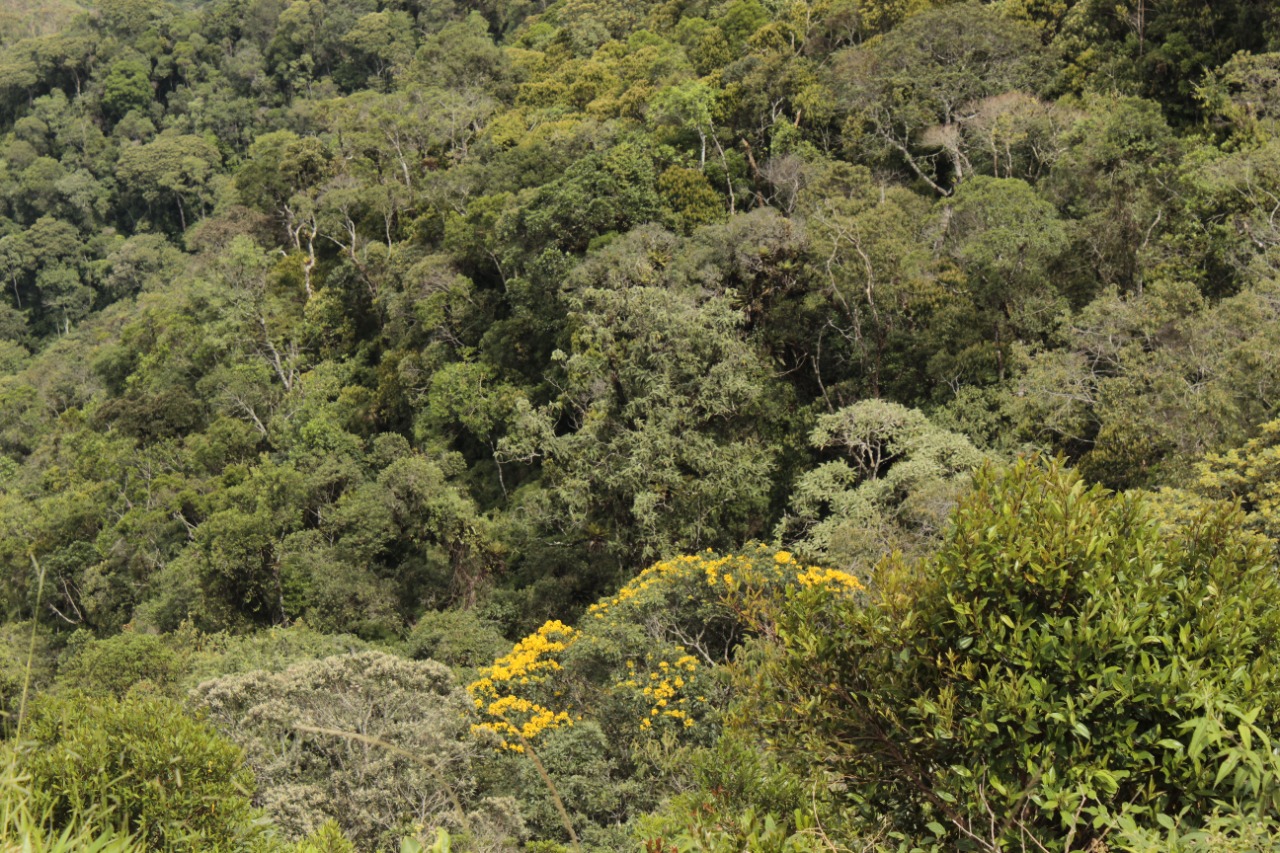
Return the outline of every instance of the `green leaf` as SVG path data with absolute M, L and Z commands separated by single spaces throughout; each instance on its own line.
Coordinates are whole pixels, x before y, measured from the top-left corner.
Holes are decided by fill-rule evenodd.
M 1195 729 L 1188 748 L 1188 755 L 1193 758 L 1198 758 L 1203 752 L 1208 743 L 1208 728 L 1210 721 L 1207 717 L 1201 717 L 1195 724 Z
M 1220 785 L 1225 778 L 1233 771 L 1240 761 L 1240 753 L 1232 751 L 1219 769 L 1214 782 L 1214 787 Z

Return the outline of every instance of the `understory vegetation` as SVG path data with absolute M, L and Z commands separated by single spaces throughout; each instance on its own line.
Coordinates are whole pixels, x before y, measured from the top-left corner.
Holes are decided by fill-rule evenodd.
M 10 0 L 0 12 L 0 853 L 15 851 L 756 851 L 1280 851 L 1280 178 L 1280 8 L 1262 0 L 468 0 Z

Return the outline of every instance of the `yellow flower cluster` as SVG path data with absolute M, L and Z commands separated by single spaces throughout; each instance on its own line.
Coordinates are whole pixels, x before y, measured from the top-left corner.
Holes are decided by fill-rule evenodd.
M 841 570 L 810 567 L 797 574 L 796 581 L 805 588 L 822 587 L 833 590 L 856 592 L 865 590 L 865 586 L 854 576 Z
M 556 711 L 508 691 L 518 685 L 527 685 L 541 683 L 548 673 L 561 669 L 560 663 L 552 656 L 565 650 L 580 637 L 579 632 L 557 620 L 546 623 L 534 633 L 518 642 L 508 654 L 496 660 L 492 666 L 481 669 L 481 677 L 467 687 L 477 709 L 491 718 L 472 727 L 474 731 L 489 731 L 504 737 L 502 747 L 519 753 L 524 751 L 523 743 L 506 740 L 505 735 L 515 735 L 529 741 L 545 730 L 565 724 L 573 725 L 568 711 Z
M 819 586 L 838 591 L 861 591 L 865 588 L 855 576 L 843 571 L 802 565 L 787 550 L 772 553 L 772 566 L 767 561 L 770 548 L 760 544 L 754 554 L 715 556 L 709 551 L 702 554 L 682 556 L 656 563 L 643 571 L 613 597 L 591 606 L 588 613 L 595 619 L 602 620 L 614 611 L 641 597 L 645 591 L 660 584 L 701 576 L 710 590 L 730 593 L 743 589 L 759 589 L 776 584 L 785 586 L 794 581 L 807 588 Z
M 627 661 L 628 677 L 618 682 L 616 686 L 638 690 L 649 706 L 647 714 L 639 719 L 640 730 L 650 730 L 657 721 L 669 719 L 679 723 L 685 728 L 694 727 L 694 720 L 688 711 L 689 699 L 684 688 L 695 685 L 698 663 L 694 657 L 686 654 L 671 662 L 660 659 L 644 678 L 636 675 L 634 662 Z M 705 703 L 705 697 L 697 696 L 696 701 Z
M 741 580 L 750 580 L 756 575 L 750 557 L 739 555 L 713 556 L 709 550 L 703 554 L 681 556 L 656 563 L 643 571 L 613 597 L 591 606 L 588 612 L 596 619 L 604 619 L 611 610 L 615 610 L 640 597 L 646 591 L 660 584 L 669 584 L 677 580 L 702 576 L 707 586 L 715 590 L 721 586 L 732 588 Z
M 556 670 L 561 667 L 557 660 L 547 656 L 563 651 L 578 638 L 579 632 L 557 620 L 546 622 L 534 633 L 518 642 L 510 653 L 496 660 L 494 664 L 485 670 L 489 679 L 495 682 L 528 678 L 544 670 Z
M 558 621 L 549 621 L 480 673 L 480 677 L 467 688 L 484 720 L 473 728 L 501 735 L 504 747 L 522 753 L 525 744 L 544 731 L 573 723 L 571 707 L 561 709 L 564 686 L 551 676 L 561 670 L 559 655 L 580 640 L 606 642 L 610 632 L 594 628 L 595 624 L 640 623 L 681 603 L 679 599 L 698 600 L 724 611 L 723 618 L 751 622 L 783 588 L 796 585 L 848 593 L 864 589 L 858 579 L 846 572 L 801 565 L 791 553 L 758 546 L 748 553 L 718 556 L 710 551 L 661 561 L 644 570 L 615 595 L 589 607 L 589 620 L 583 633 Z M 643 706 L 638 723 L 640 730 L 650 730 L 662 722 L 692 729 L 698 704 L 707 701 L 698 694 L 699 664 L 683 645 L 663 640 L 660 652 L 654 644 L 644 658 L 626 661 L 627 673 L 613 682 L 612 689 L 623 691 Z
M 489 704 L 485 711 L 496 720 L 472 726 L 473 731 L 487 730 L 502 735 L 515 735 L 520 742 L 510 742 L 504 738 L 503 747 L 516 752 L 524 752 L 523 741 L 531 740 L 543 731 L 563 724 L 571 726 L 573 722 L 567 711 L 553 711 L 529 700 L 513 696 L 505 696 Z M 523 716 L 524 722 L 518 727 L 508 721 L 508 714 Z
M 647 568 L 611 598 L 589 606 L 588 612 L 596 619 L 604 619 L 610 611 L 618 608 L 639 597 L 647 590 L 661 583 L 668 582 L 698 569 L 708 562 L 703 556 L 682 556 L 671 560 L 661 561 Z M 715 562 L 723 562 L 732 558 L 718 558 Z

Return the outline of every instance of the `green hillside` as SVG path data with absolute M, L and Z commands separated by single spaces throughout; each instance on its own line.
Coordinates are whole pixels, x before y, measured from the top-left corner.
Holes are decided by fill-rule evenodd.
M 10 45 L 21 40 L 53 35 L 70 25 L 73 19 L 84 12 L 84 6 L 70 0 L 8 0 L 0 12 L 0 44 Z
M 553 0 L 264 0 L 11 2 L 0 11 L 0 645 L 0 837 L 35 849 L 506 850 L 1252 850 L 1278 847 L 1274 600 L 1280 458 L 1280 9 L 1260 0 L 969 0 Z

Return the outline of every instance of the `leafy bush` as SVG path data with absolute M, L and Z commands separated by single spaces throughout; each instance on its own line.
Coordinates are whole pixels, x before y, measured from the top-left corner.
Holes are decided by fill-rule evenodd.
M 19 714 L 24 687 L 32 694 L 51 680 L 56 657 L 50 632 L 38 625 L 28 622 L 0 624 L 0 738 L 12 732 Z
M 468 702 L 447 668 L 438 663 L 408 661 L 383 653 L 370 651 L 298 663 L 276 674 L 259 670 L 206 681 L 192 692 L 193 703 L 208 711 L 212 722 L 243 746 L 259 781 L 259 797 L 285 834 L 296 839 L 313 833 L 332 817 L 360 850 L 392 846 L 415 825 L 456 827 L 467 822 L 464 803 L 474 791 L 471 764 L 477 749 L 468 741 Z
M 1002 846 L 1032 837 L 1051 848 L 1101 841 L 1113 829 L 1193 825 L 1216 812 L 1273 816 L 1280 803 L 1276 756 L 1270 745 L 1280 723 L 1280 586 L 1264 540 L 1244 530 L 1239 511 L 1215 507 L 1176 531 L 1160 524 L 1141 498 L 1092 488 L 1059 463 L 1024 460 L 1009 468 L 986 467 L 960 506 L 942 552 L 916 567 L 891 558 L 878 569 L 874 599 L 868 606 L 815 588 L 790 597 L 777 626 L 776 659 L 759 677 L 759 714 L 768 734 L 806 764 L 821 755 L 822 770 L 840 779 L 848 801 L 870 825 L 883 820 L 904 839 L 958 850 L 985 849 L 976 836 Z
M 313 833 L 298 843 L 294 849 L 294 853 L 356 853 L 356 848 L 345 835 L 336 820 L 329 820 L 323 824 Z
M 89 695 L 110 695 L 119 698 L 137 685 L 145 683 L 156 689 L 164 691 L 174 686 L 181 674 L 182 666 L 178 655 L 160 636 L 127 632 L 105 639 L 91 639 L 86 632 L 77 632 L 68 659 L 60 668 L 57 681 L 61 685 Z
M 200 634 L 188 623 L 168 638 L 178 647 L 191 650 L 186 683 L 190 686 L 220 676 L 256 670 L 278 672 L 305 661 L 369 650 L 369 643 L 351 634 L 324 634 L 299 621 L 287 627 L 277 626 L 248 634 L 221 633 Z
M 537 755 L 551 779 L 577 833 L 590 848 L 611 849 L 609 844 L 600 845 L 602 830 L 625 823 L 629 816 L 653 801 L 655 792 L 647 789 L 620 768 L 600 727 L 590 720 L 570 727 L 560 727 L 548 732 L 538 747 Z M 565 840 L 562 822 L 550 790 L 531 761 L 518 758 L 509 765 L 511 775 L 508 781 L 517 796 L 523 814 L 535 838 Z
M 33 810 L 33 795 L 30 785 L 30 777 L 22 773 L 18 765 L 16 752 L 6 747 L 0 754 L 0 850 L 4 853 L 132 853 L 143 848 L 126 834 L 114 829 L 98 829 L 82 825 L 70 825 L 59 831 L 49 828 L 44 814 Z
M 1197 465 L 1200 477 L 1193 487 L 1194 491 L 1210 498 L 1240 500 L 1245 511 L 1247 525 L 1274 540 L 1280 540 L 1280 419 L 1261 424 L 1260 434 L 1243 445 L 1220 454 L 1210 454 Z
M 638 839 L 644 842 L 645 849 L 715 850 L 788 851 L 823 849 L 816 836 L 814 809 L 820 804 L 827 807 L 830 797 L 822 786 L 810 785 L 803 772 L 791 768 L 756 743 L 749 725 L 728 726 L 713 746 L 697 750 L 689 757 L 694 783 L 671 798 L 655 813 L 641 817 L 636 827 Z
M 137 685 L 145 685 L 147 689 L 175 697 L 202 681 L 227 674 L 257 670 L 278 672 L 300 662 L 369 649 L 369 644 L 352 635 L 322 634 L 300 621 L 287 627 L 274 627 L 247 634 L 201 633 L 189 621 L 173 632 L 159 635 L 128 632 L 97 640 L 86 631 L 77 631 L 68 643 L 55 681 L 58 687 L 87 694 L 123 696 Z
M 428 611 L 413 627 L 405 641 L 405 653 L 416 661 L 430 659 L 455 667 L 474 667 L 490 663 L 509 645 L 496 629 L 471 610 Z
M 44 696 L 34 704 L 24 735 L 32 742 L 18 746 L 21 771 L 30 778 L 31 813 L 45 816 L 50 828 L 58 833 L 84 820 L 101 831 L 120 824 L 153 851 L 238 851 L 255 849 L 266 842 L 249 802 L 254 780 L 243 764 L 241 751 L 200 722 L 186 715 L 176 702 L 162 697 L 144 695 L 87 697 L 72 695 L 63 697 Z

